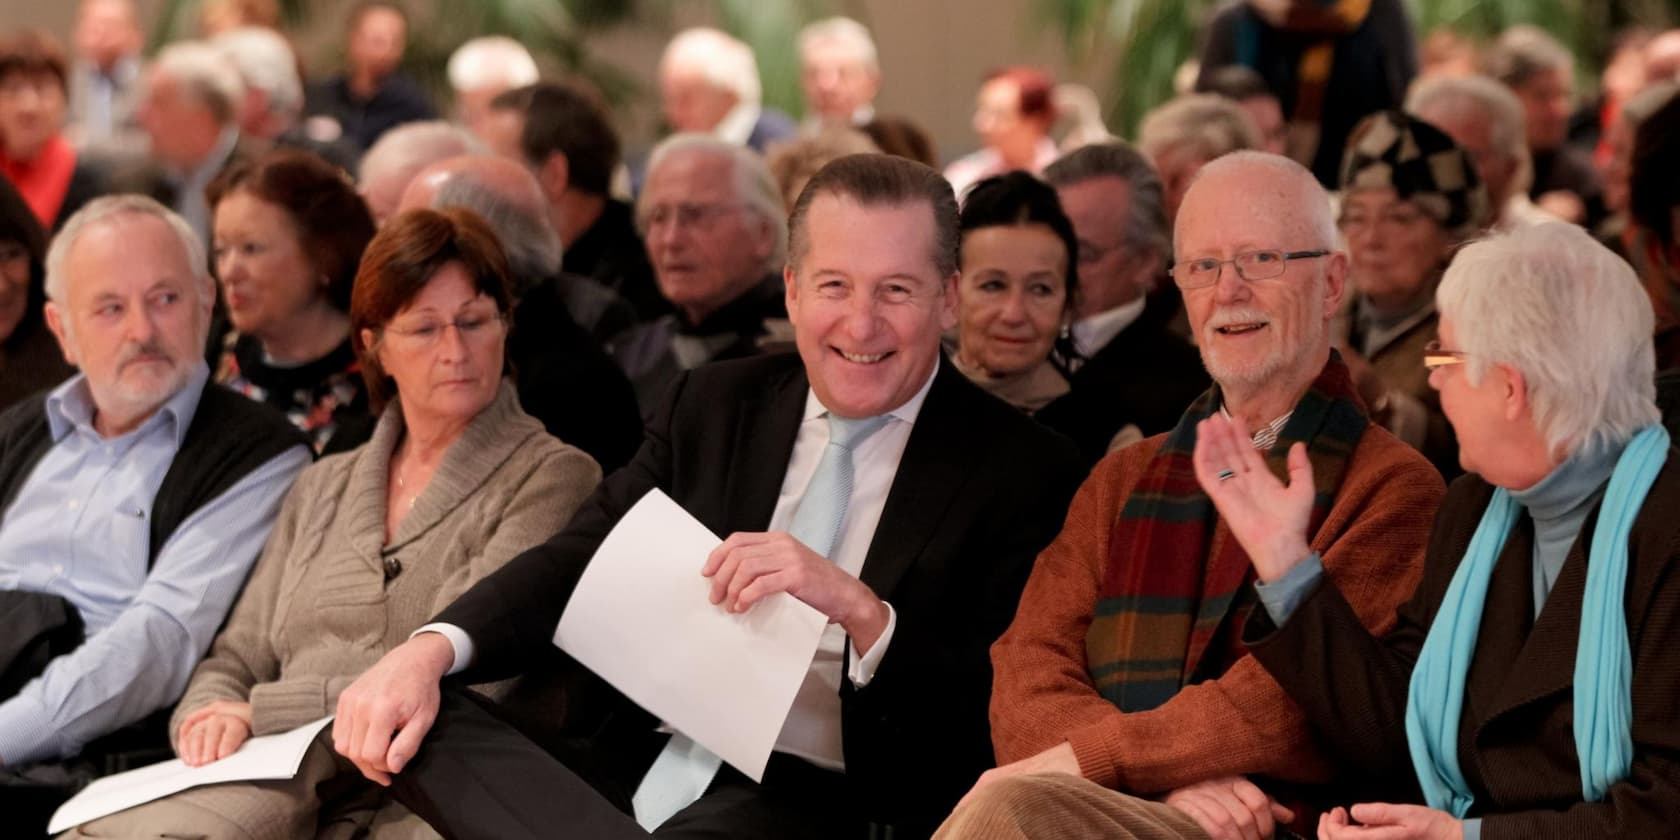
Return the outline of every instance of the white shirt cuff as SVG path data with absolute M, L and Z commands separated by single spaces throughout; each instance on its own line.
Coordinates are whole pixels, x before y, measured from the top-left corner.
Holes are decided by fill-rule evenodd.
M 423 633 L 436 633 L 443 636 L 449 641 L 454 653 L 454 661 L 445 676 L 453 675 L 463 670 L 471 664 L 474 654 L 474 646 L 470 637 L 459 627 L 445 623 L 431 623 L 422 626 L 409 635 L 410 639 Z
M 888 602 L 889 616 L 885 628 L 867 654 L 860 655 L 854 643 L 848 638 L 851 665 L 848 672 L 848 676 L 854 687 L 860 689 L 865 687 L 872 679 L 890 643 L 896 624 L 896 612 Z

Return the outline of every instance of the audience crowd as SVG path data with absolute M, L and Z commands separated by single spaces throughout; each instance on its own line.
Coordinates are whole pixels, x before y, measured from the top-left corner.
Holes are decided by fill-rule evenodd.
M 78 0 L 71 47 L 36 29 L 0 30 L 0 811 L 7 836 L 42 836 L 56 807 L 97 779 L 174 757 L 195 768 L 330 714 L 291 779 L 201 785 L 69 828 L 61 837 L 1119 838 L 1397 840 L 1666 837 L 1680 811 L 1680 471 L 1669 429 L 1680 428 L 1680 30 L 1617 32 L 1604 57 L 1577 55 L 1541 28 L 1519 24 L 1483 44 L 1450 30 L 1415 33 L 1402 0 L 1234 0 L 1212 15 L 1179 93 L 1144 117 L 1133 143 L 1108 133 L 1088 91 L 1006 62 L 976 80 L 973 152 L 943 163 L 915 115 L 882 113 L 896 76 L 862 23 L 830 17 L 800 33 L 802 117 L 766 105 L 752 48 L 717 28 L 678 32 L 657 65 L 664 135 L 648 149 L 626 146 L 617 115 L 586 82 L 551 76 L 518 40 L 492 35 L 458 45 L 440 103 L 402 69 L 411 23 L 401 3 L 365 0 L 344 13 L 342 68 L 307 79 L 273 0 L 204 1 L 195 37 L 147 47 L 135 0 Z M 692 592 L 727 614 L 791 597 L 827 621 L 761 777 L 731 766 L 554 646 L 555 628 L 607 533 L 656 489 L 721 537 Z

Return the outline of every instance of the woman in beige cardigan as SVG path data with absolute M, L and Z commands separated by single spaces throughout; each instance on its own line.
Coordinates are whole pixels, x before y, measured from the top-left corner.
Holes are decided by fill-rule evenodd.
M 261 559 L 227 624 L 196 671 L 171 723 L 177 753 L 192 766 L 232 754 L 248 737 L 285 731 L 330 714 L 343 687 L 473 583 L 560 528 L 601 478 L 599 468 L 586 454 L 547 435 L 542 425 L 522 411 L 504 372 L 503 348 L 510 306 L 504 259 L 489 229 L 470 213 L 417 210 L 395 219 L 371 242 L 356 281 L 351 314 L 357 351 L 375 404 L 386 404 L 371 441 L 356 450 L 324 459 L 303 474 L 287 498 Z M 201 787 L 82 826 L 70 836 L 170 836 L 268 838 L 348 836 L 367 826 L 379 837 L 436 837 L 428 826 L 384 797 L 318 739 L 295 780 Z

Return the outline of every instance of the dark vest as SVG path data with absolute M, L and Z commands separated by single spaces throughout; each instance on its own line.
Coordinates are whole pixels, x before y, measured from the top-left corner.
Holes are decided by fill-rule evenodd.
M 264 463 L 293 446 L 308 446 L 303 434 L 272 409 L 212 383 L 207 383 L 182 443 L 154 497 L 150 524 L 148 569 L 163 545 L 185 519 Z M 34 468 L 53 445 L 44 405 L 45 392 L 26 399 L 0 415 L 0 517 L 8 509 Z

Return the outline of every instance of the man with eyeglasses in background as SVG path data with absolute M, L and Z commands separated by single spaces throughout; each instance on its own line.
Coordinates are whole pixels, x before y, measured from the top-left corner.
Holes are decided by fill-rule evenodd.
M 1269 838 L 1283 825 L 1311 826 L 1315 812 L 1340 798 L 1306 716 L 1248 654 L 1240 632 L 1248 613 L 1283 589 L 1257 585 L 1246 554 L 1197 482 L 1193 465 L 1201 423 L 1217 413 L 1234 419 L 1276 475 L 1312 481 L 1317 501 L 1304 527 L 1322 570 L 1338 582 L 1366 626 L 1384 632 L 1418 579 L 1423 548 L 1444 485 L 1426 460 L 1370 420 L 1346 366 L 1331 349 L 1329 325 L 1346 292 L 1348 267 L 1327 196 L 1308 170 L 1285 157 L 1239 151 L 1208 164 L 1188 190 L 1175 226 L 1173 275 L 1214 387 L 1195 400 L 1174 429 L 1106 456 L 1076 496 L 1061 534 L 1039 557 L 1011 627 L 993 648 L 992 736 L 1000 767 L 985 774 L 943 827 L 940 838 L 1011 838 L 1051 836 Z M 1236 476 L 1240 464 L 1221 465 L 1221 479 Z
M 628 330 L 612 341 L 610 347 L 634 385 L 646 416 L 678 374 L 709 362 L 759 355 L 763 338 L 785 322 L 786 312 L 779 273 L 786 252 L 787 220 L 780 193 L 763 160 L 755 152 L 708 135 L 687 132 L 665 140 L 653 150 L 635 212 L 660 292 L 676 311 Z

